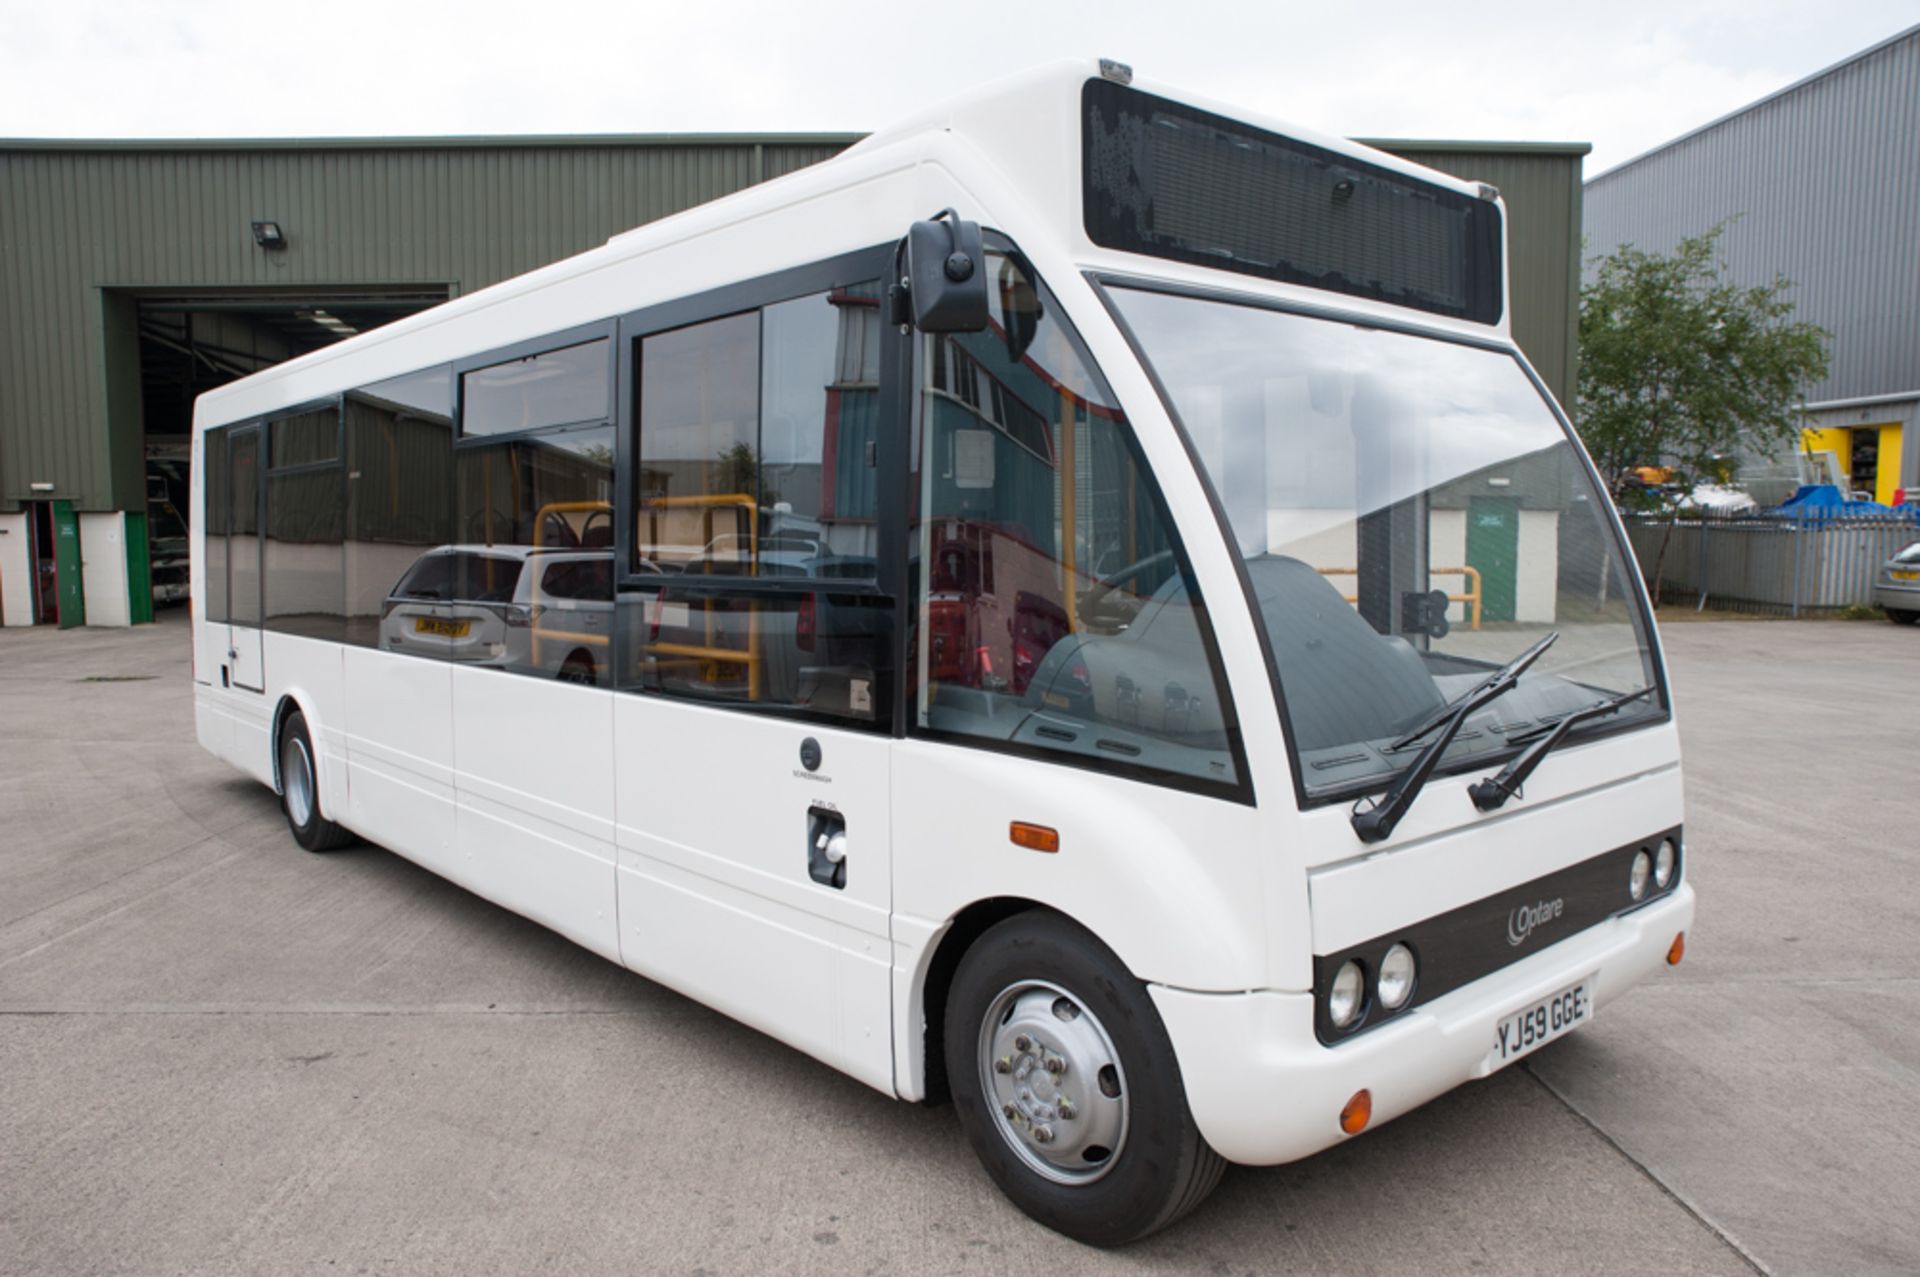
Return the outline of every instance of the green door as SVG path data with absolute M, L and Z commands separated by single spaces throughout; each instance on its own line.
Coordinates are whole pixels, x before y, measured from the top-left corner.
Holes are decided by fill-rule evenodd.
M 1485 621 L 1513 621 L 1515 616 L 1518 545 L 1518 502 L 1510 498 L 1475 497 L 1470 499 L 1467 533 L 1467 563 L 1481 574 L 1482 616 Z
M 51 505 L 59 629 L 79 627 L 85 625 L 85 613 L 78 522 L 70 501 L 53 501 Z

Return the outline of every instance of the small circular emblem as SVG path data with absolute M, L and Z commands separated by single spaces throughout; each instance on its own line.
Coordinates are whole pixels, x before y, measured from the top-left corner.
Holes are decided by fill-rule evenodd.
M 803 766 L 808 772 L 817 771 L 821 764 L 822 758 L 822 752 L 821 747 L 817 739 L 809 736 L 802 741 L 800 748 L 800 759 Z

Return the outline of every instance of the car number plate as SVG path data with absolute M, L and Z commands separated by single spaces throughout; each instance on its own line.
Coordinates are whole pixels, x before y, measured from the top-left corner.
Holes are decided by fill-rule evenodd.
M 1497 1069 L 1563 1035 L 1591 1018 L 1593 977 L 1589 976 L 1541 1001 L 1504 1018 L 1496 1025 L 1493 1047 L 1487 1058 L 1488 1072 Z
M 1892 579 L 1902 581 L 1911 581 L 1920 580 L 1920 570 L 1892 570 L 1888 573 Z
M 451 638 L 464 638 L 469 634 L 471 620 L 450 620 L 437 618 L 423 617 L 415 619 L 415 633 L 431 634 Z

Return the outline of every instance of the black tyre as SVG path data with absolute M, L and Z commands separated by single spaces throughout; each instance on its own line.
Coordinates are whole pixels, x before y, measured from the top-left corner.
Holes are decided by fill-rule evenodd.
M 962 958 L 948 998 L 944 1031 L 945 1061 L 960 1123 L 990 1177 L 1025 1213 L 1056 1231 L 1094 1246 L 1120 1246 L 1166 1227 L 1199 1205 L 1215 1187 L 1226 1163 L 1201 1137 L 1191 1115 L 1171 1043 L 1142 983 L 1093 935 L 1058 915 L 1038 910 L 1005 920 L 984 933 Z
M 1920 620 L 1920 612 L 1888 608 L 1886 614 L 1889 620 L 1896 624 L 1903 625 L 1912 625 Z
M 555 676 L 561 681 L 590 686 L 598 685 L 596 665 L 592 657 L 584 652 L 577 651 L 569 656 Z
M 281 728 L 279 750 L 282 807 L 294 839 L 307 851 L 316 852 L 335 850 L 353 844 L 356 840 L 352 833 L 321 815 L 318 797 L 317 772 L 311 740 L 301 712 L 296 710 L 288 714 Z

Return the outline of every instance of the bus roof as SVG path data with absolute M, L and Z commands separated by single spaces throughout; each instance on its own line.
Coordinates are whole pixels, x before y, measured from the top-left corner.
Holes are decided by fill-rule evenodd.
M 1133 272 L 1191 278 L 1195 268 L 1114 253 L 1089 241 L 1081 222 L 1081 91 L 1104 72 L 1095 60 L 1066 60 L 1022 72 L 924 109 L 863 139 L 839 156 L 616 235 L 601 245 L 208 391 L 196 403 L 195 429 L 251 418 L 395 376 L 601 321 L 656 304 L 896 239 L 911 221 L 968 198 L 958 212 L 1011 233 L 1044 269 L 1039 240 L 1077 266 L 1124 266 Z M 1193 93 L 1135 78 L 1133 88 L 1466 196 L 1485 196 L 1482 188 L 1359 143 L 1236 108 Z M 1269 283 L 1236 275 L 1232 287 L 1266 292 Z M 710 244 L 698 252 L 675 251 L 705 238 Z M 1343 297 L 1338 304 L 1373 310 L 1367 303 Z M 794 243 L 810 245 L 805 255 L 793 255 Z

